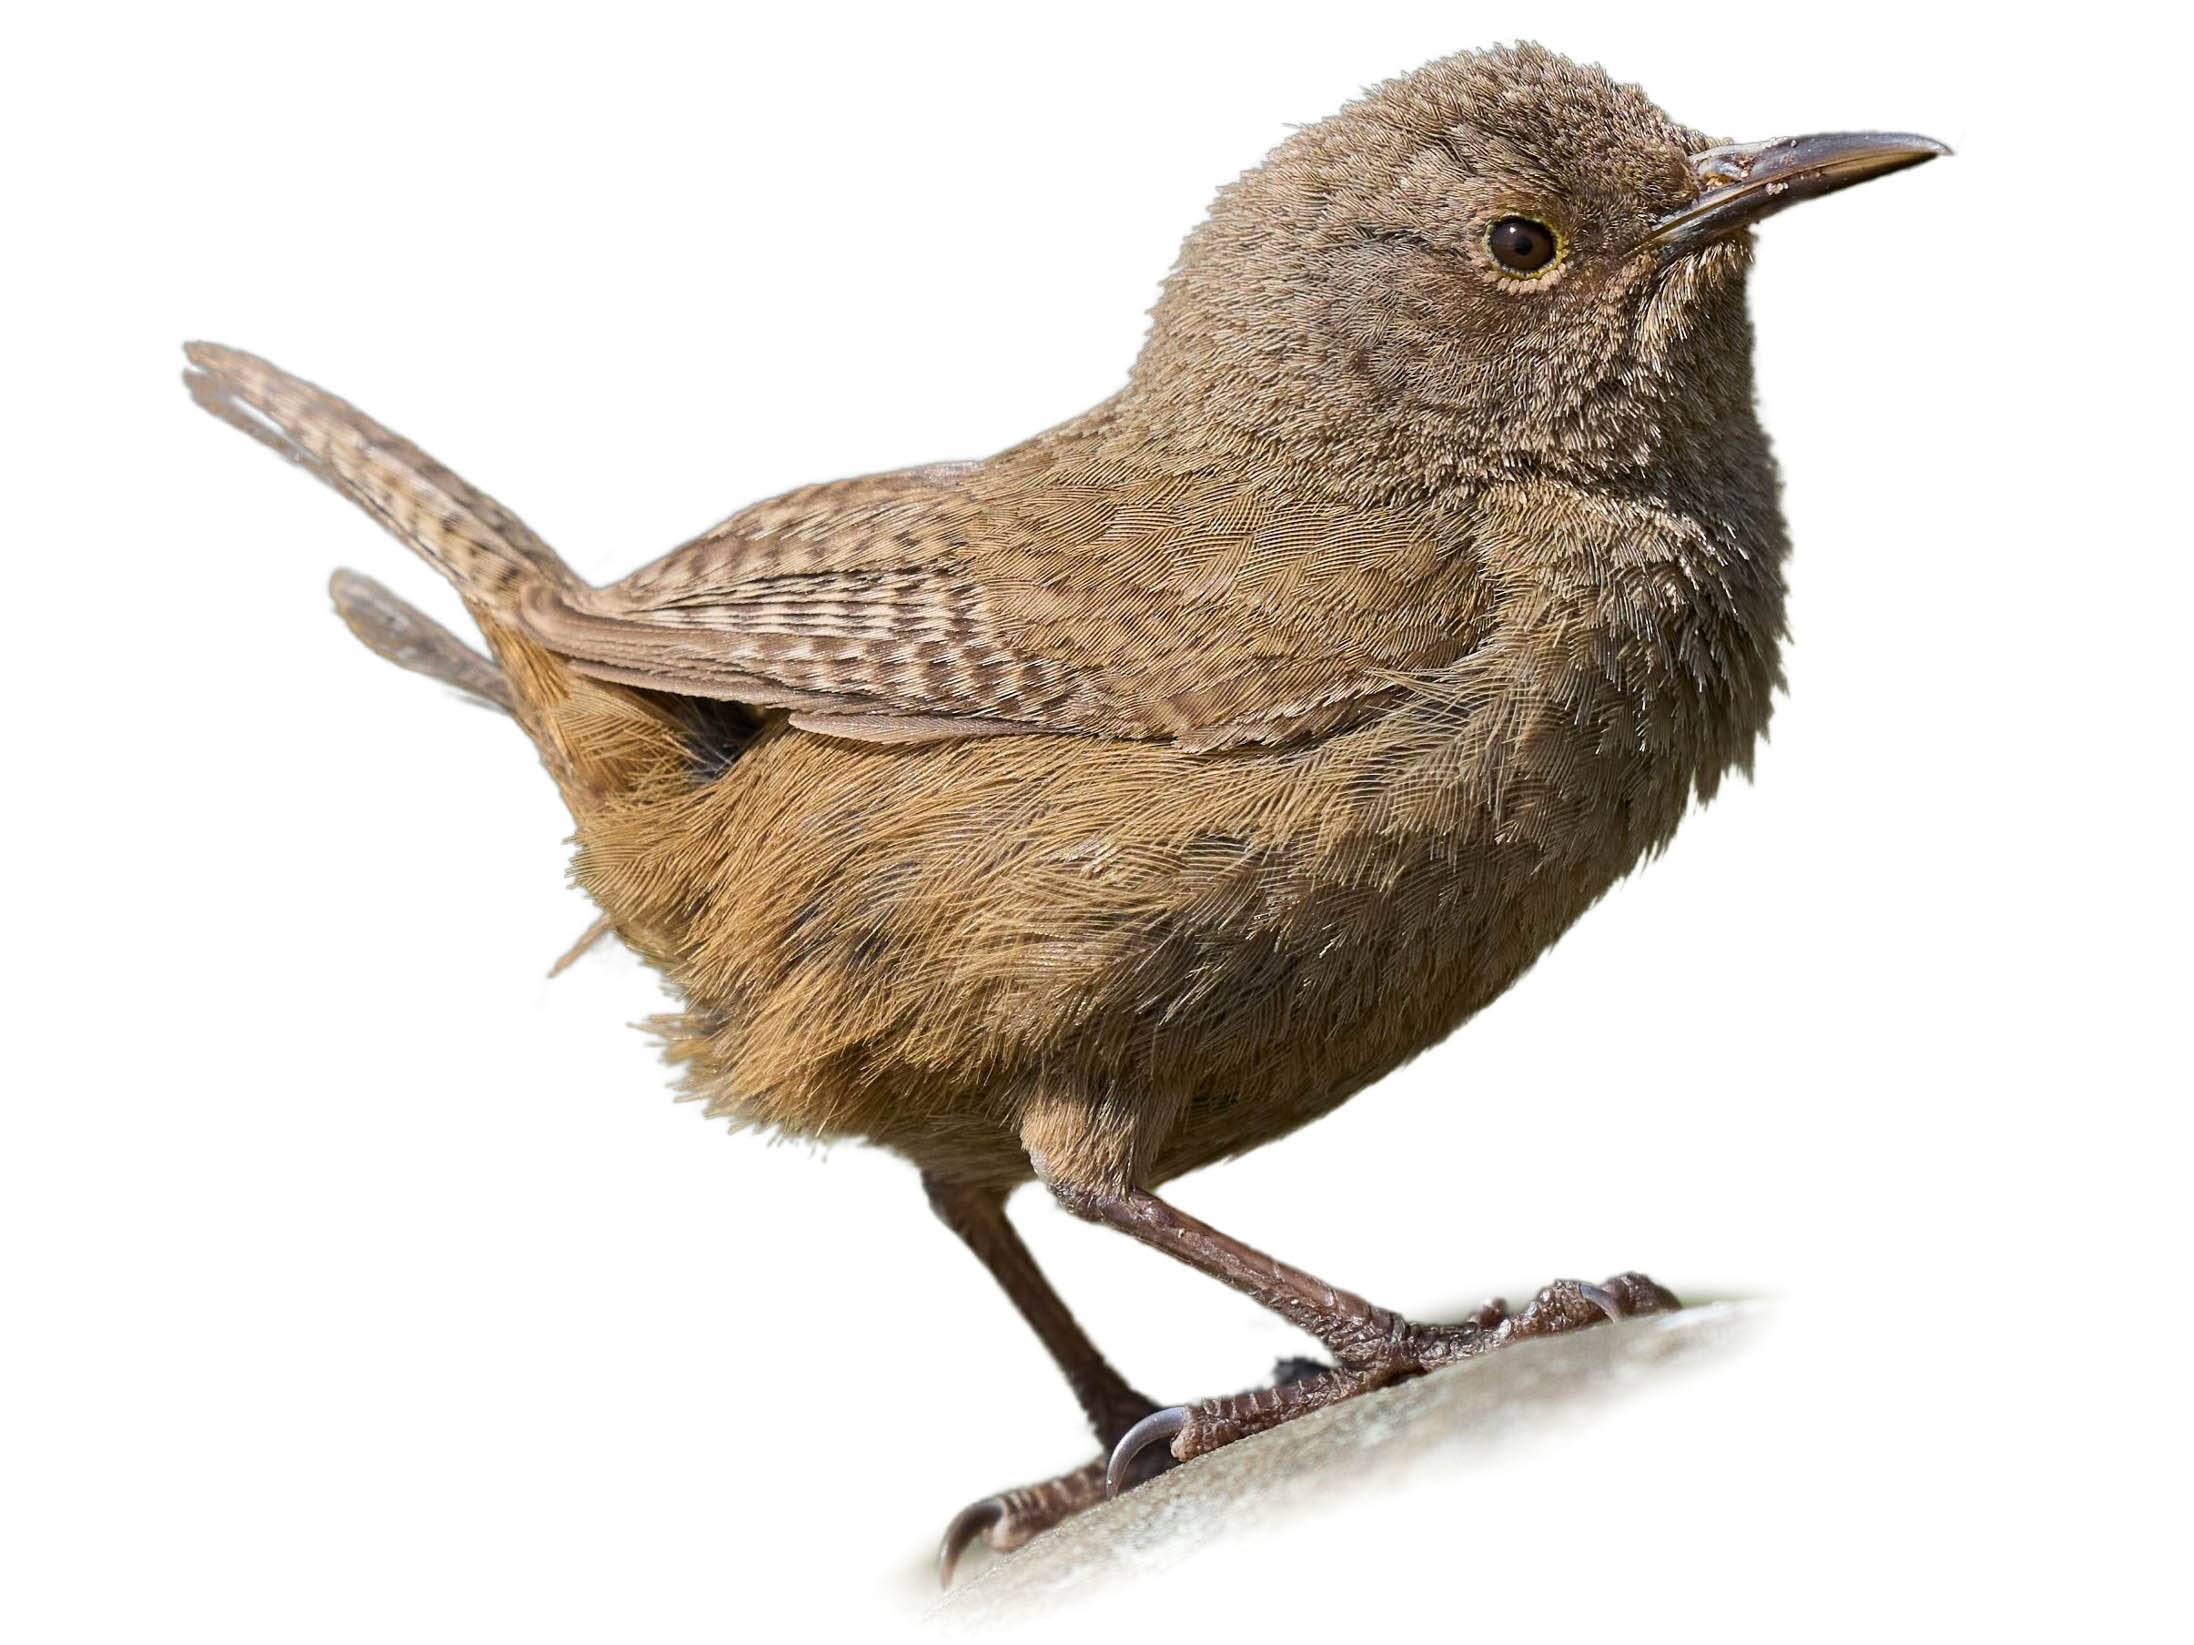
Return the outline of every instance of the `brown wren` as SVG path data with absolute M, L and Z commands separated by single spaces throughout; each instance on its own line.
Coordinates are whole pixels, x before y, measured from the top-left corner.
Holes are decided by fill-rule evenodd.
M 680 994 L 663 1036 L 688 1093 L 740 1125 L 881 1144 L 918 1166 L 935 1209 L 990 1268 L 1057 1361 L 1095 1430 L 1100 1456 L 1074 1473 L 974 1503 L 947 1533 L 944 1568 L 978 1535 L 1000 1550 L 1164 1465 L 1355 1394 L 1526 1338 L 1675 1304 L 1641 1275 L 1550 1285 L 1520 1314 L 1492 1304 L 1458 1325 L 1418 1324 L 1247 1248 L 1155 1196 L 1168 1178 L 1290 1133 L 1448 1034 L 1492 999 L 1754 751 L 1778 687 L 1786 533 L 1754 394 L 1745 288 L 1755 223 L 1775 210 L 1945 153 L 1932 139 L 1868 132 L 1727 145 L 1672 121 L 1635 89 L 1535 46 L 1437 60 L 1296 133 L 1221 194 L 1185 244 L 1126 385 L 1092 410 L 993 457 L 804 487 L 757 504 L 609 587 L 585 585 L 516 516 L 344 402 L 246 353 L 191 345 L 195 398 L 354 499 L 455 583 L 490 652 L 485 658 L 364 577 L 336 574 L 337 607 L 376 652 L 503 707 L 533 741 L 576 822 L 575 876 L 613 930 Z M 1159 1410 L 1100 1357 L 1004 1217 L 1007 1194 L 1033 1176 L 1074 1214 L 1112 1226 L 1250 1295 L 1317 1339 L 1332 1358 L 1251 1393 Z

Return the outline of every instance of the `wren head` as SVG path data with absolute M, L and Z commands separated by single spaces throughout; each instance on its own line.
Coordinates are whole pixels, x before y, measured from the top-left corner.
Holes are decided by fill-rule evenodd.
M 1283 466 L 1303 465 L 1392 493 L 1452 479 L 1549 472 L 1651 471 L 1715 437 L 1757 446 L 1744 289 L 1755 223 L 1777 209 L 1947 152 L 1926 137 L 1853 133 L 1732 146 L 1674 121 L 1635 88 L 1533 45 L 1448 57 L 1374 89 L 1330 118 L 1300 131 L 1218 196 L 1208 220 L 1190 236 L 1159 305 L 1125 402 L 1173 439 L 1262 444 Z

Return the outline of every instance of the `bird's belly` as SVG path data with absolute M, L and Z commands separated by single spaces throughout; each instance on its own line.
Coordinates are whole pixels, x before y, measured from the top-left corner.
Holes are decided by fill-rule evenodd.
M 634 929 L 688 1002 L 665 1032 L 691 1092 L 731 1119 L 808 1135 L 861 1137 L 962 1170 L 1021 1176 L 1018 1113 L 1044 1081 L 1068 1077 L 1169 1116 L 1157 1168 L 1166 1176 L 1290 1132 L 1444 1035 L 1502 991 L 1632 861 L 1631 826 L 1594 823 L 1592 801 L 1373 742 L 1289 758 L 1209 759 L 1158 746 L 1027 737 L 872 751 L 789 734 L 759 744 L 717 782 L 674 799 L 642 829 L 626 816 L 615 840 L 581 837 L 580 876 L 628 936 Z
M 1612 850 L 1556 864 L 1533 852 L 1480 843 L 1469 866 L 1432 852 L 1392 888 L 1379 915 L 1359 920 L 1349 940 L 1305 946 L 1284 1000 L 1254 1004 L 1254 991 L 1242 989 L 1221 1019 L 1248 1016 L 1256 1027 L 1238 1034 L 1229 1021 L 1185 1024 L 1184 1073 L 1192 1093 L 1160 1157 L 1159 1175 L 1167 1178 L 1276 1139 L 1319 1117 L 1450 1034 L 1507 990 L 1636 859 Z

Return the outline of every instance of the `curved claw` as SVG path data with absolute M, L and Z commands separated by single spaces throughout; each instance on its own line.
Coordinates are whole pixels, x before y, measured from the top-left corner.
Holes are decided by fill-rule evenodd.
M 940 1587 L 948 1589 L 960 1557 L 976 1538 L 985 1533 L 1002 1518 L 1006 1506 L 999 1497 L 988 1497 L 970 1504 L 959 1512 L 947 1527 L 938 1550 L 938 1571 Z
M 1186 1426 L 1190 1413 L 1187 1406 L 1175 1406 L 1154 1411 L 1140 1420 L 1122 1436 L 1111 1452 L 1106 1468 L 1105 1493 L 1108 1499 L 1116 1496 L 1130 1484 L 1137 1459 L 1160 1441 L 1168 1443 Z
M 1578 1294 L 1598 1307 L 1609 1321 L 1618 1321 L 1626 1317 L 1618 1300 L 1612 1292 L 1602 1286 L 1576 1280 L 1573 1284 Z

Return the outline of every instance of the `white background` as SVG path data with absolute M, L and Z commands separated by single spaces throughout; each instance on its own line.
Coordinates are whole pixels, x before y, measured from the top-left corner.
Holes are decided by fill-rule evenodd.
M 1860 1626 L 2153 1638 L 2181 1606 L 2185 1524 L 2187 522 L 2183 46 L 2096 5 L 2063 26 L 1850 2 L 1826 8 L 1479 5 L 834 9 L 125 6 L 7 25 L 5 474 L 8 943 L 0 1623 L 12 1640 L 704 1640 L 894 1632 L 921 1615 L 929 1542 L 962 1500 L 1082 1459 L 1088 1440 L 1037 1349 L 891 1158 L 727 1140 L 679 1105 L 633 1020 L 661 1007 L 654 979 L 620 951 L 542 979 L 591 912 L 562 882 L 566 817 L 513 728 L 369 657 L 326 614 L 326 573 L 352 563 L 455 618 L 446 589 L 367 520 L 191 408 L 174 380 L 186 336 L 246 345 L 357 400 L 517 507 L 588 576 L 617 575 L 748 500 L 801 481 L 995 449 L 1109 393 L 1131 359 L 1156 282 L 1215 185 L 1367 83 L 1451 50 L 1524 35 L 1607 64 L 1690 122 L 1735 136 L 1876 125 L 1938 134 L 1958 157 L 1778 219 L 1761 233 L 1759 378 L 1796 540 L 1789 694 L 1760 765 L 1460 1037 L 1287 1144 L 1176 1185 L 1187 1208 L 1338 1280 L 1420 1312 L 1635 1264 L 1692 1294 L 1773 1296 L 1782 1323 L 1757 1350 L 1529 1451 L 1439 1521 L 1355 1509 L 1215 1589 L 1175 1581 L 1108 1634 L 1301 1638 L 1370 1603 L 1386 1626 L 1790 1637 Z M 1095 1333 L 1144 1389 L 1174 1399 L 1234 1388 L 1300 1342 L 1240 1299 L 1024 1195 L 1021 1224 Z

